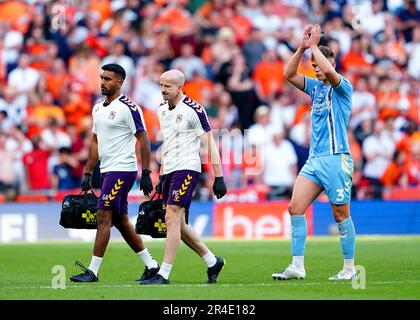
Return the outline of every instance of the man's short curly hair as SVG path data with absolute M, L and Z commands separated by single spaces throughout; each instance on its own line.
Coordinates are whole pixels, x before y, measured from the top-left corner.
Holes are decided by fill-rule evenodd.
M 329 47 L 321 45 L 322 46 L 318 46 L 318 47 L 323 55 L 327 58 L 330 58 L 335 59 L 335 56 L 333 51 Z M 313 57 L 312 58 L 313 60 Z

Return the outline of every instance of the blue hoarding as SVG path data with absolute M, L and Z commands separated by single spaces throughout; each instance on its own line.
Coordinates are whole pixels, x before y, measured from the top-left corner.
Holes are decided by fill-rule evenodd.
M 356 230 L 356 234 L 374 234 L 391 235 L 414 234 L 420 234 L 420 202 L 416 201 L 355 201 L 351 203 L 351 214 Z M 314 205 L 314 235 L 323 235 L 331 233 L 332 228 L 335 224 L 332 214 L 332 210 L 329 203 L 324 203 L 316 202 Z

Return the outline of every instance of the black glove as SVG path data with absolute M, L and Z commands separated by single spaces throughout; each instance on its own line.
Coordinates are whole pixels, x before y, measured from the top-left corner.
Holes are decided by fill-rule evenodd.
M 159 180 L 155 188 L 155 189 L 158 194 L 162 194 L 163 180 L 163 176 L 161 175 L 159 175 Z
M 140 181 L 140 190 L 143 190 L 143 194 L 146 196 L 149 196 L 153 189 L 153 185 L 150 176 L 151 171 L 147 169 L 143 169 Z
M 91 189 L 91 182 L 92 174 L 90 173 L 84 173 L 84 175 L 81 184 L 82 191 L 87 191 Z
M 221 177 L 216 177 L 213 186 L 213 192 L 215 196 L 219 199 L 221 198 L 226 194 L 227 190 L 224 180 L 223 176 Z

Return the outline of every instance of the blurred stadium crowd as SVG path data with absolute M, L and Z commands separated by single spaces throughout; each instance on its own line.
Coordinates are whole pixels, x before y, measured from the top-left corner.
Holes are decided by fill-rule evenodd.
M 310 128 L 310 99 L 286 83 L 282 75 L 285 64 L 297 47 L 307 23 L 321 23 L 325 36 L 321 41 L 332 48 L 336 56 L 338 71 L 350 80 L 354 88 L 352 115 L 349 128 L 349 136 L 354 163 L 353 198 L 380 198 L 393 186 L 418 186 L 420 182 L 420 10 L 420 1 L 386 0 L 361 1 L 353 0 L 154 0 L 21 1 L 0 1 L 0 191 L 7 200 L 20 195 L 37 194 L 52 195 L 59 191 L 78 188 L 87 156 L 91 132 L 91 106 L 101 98 L 99 77 L 102 65 L 113 62 L 122 65 L 128 74 L 122 91 L 142 107 L 152 144 L 154 183 L 158 180 L 159 128 L 156 111 L 162 99 L 159 84 L 159 75 L 169 68 L 178 68 L 186 74 L 185 92 L 205 107 L 213 129 L 224 129 L 215 133 L 218 137 L 227 185 L 231 189 L 266 185 L 270 200 L 289 196 L 296 174 L 308 156 Z M 207 199 L 212 196 L 208 185 L 212 172 L 206 163 L 197 198 Z M 314 78 L 309 52 L 300 65 L 300 73 Z

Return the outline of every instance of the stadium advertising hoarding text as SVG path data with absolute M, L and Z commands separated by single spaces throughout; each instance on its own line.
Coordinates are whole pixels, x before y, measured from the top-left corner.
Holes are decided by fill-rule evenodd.
M 225 202 L 213 203 L 193 202 L 190 210 L 189 223 L 200 236 L 207 237 L 216 237 L 220 239 L 241 239 L 284 238 L 290 237 L 290 220 L 287 210 L 288 201 L 281 202 L 233 203 Z M 0 243 L 58 240 L 93 241 L 97 230 L 65 229 L 59 225 L 59 220 L 61 204 L 56 202 L 53 203 L 0 203 Z M 352 215 L 357 234 L 374 235 L 387 235 L 420 234 L 420 201 L 354 201 L 352 205 Z M 308 231 L 309 235 L 337 235 L 336 224 L 332 215 L 330 203 L 315 202 L 307 213 Z M 137 204 L 129 204 L 130 219 L 134 225 L 136 221 Z M 122 239 L 118 231 L 112 227 L 111 238 Z
M 248 203 L 220 203 L 216 204 L 214 209 L 213 234 L 216 238 L 233 239 L 239 238 L 244 239 L 281 238 L 290 238 L 291 227 L 290 226 L 290 218 L 288 212 L 288 201 Z M 313 222 L 312 205 L 308 210 L 306 215 L 307 219 L 308 235 L 313 235 Z

